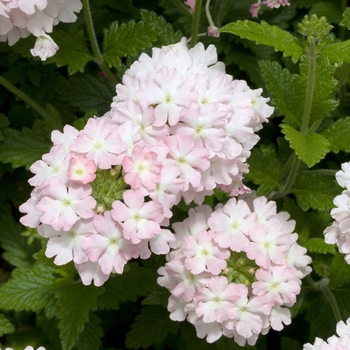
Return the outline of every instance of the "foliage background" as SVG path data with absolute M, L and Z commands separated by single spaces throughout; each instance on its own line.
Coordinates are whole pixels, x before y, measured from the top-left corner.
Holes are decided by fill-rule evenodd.
M 81 129 L 88 118 L 108 112 L 117 84 L 125 71 L 142 52 L 150 53 L 152 46 L 161 47 L 191 36 L 192 16 L 181 0 L 90 0 L 91 11 L 100 52 L 91 46 L 84 12 L 79 13 L 77 23 L 56 25 L 52 36 L 60 48 L 56 55 L 45 62 L 31 56 L 29 50 L 34 44 L 35 38 L 22 39 L 12 47 L 0 42 L 0 223 L 0 265 L 0 346 L 11 346 L 15 349 L 23 349 L 25 345 L 44 346 L 48 349 L 198 349 L 240 349 L 231 339 L 222 338 L 213 345 L 197 338 L 191 324 L 171 322 L 166 308 L 168 295 L 166 290 L 156 285 L 156 269 L 164 263 L 164 257 L 153 256 L 148 261 L 133 261 L 124 274 L 110 279 L 103 287 L 83 286 L 79 281 L 72 265 L 57 267 L 41 253 L 46 243 L 35 231 L 20 226 L 18 208 L 29 196 L 31 189 L 28 183 L 30 165 L 51 148 L 50 132 L 69 124 Z M 300 244 L 306 247 L 313 259 L 313 274 L 305 280 L 296 305 L 292 309 L 293 323 L 280 332 L 270 331 L 267 336 L 260 337 L 256 346 L 247 349 L 270 349 L 297 350 L 317 336 L 325 339 L 334 334 L 337 317 L 346 320 L 350 315 L 350 267 L 335 247 L 323 243 L 323 231 L 332 221 L 330 214 L 334 197 L 342 192 L 334 178 L 342 163 L 349 161 L 350 143 L 350 101 L 349 96 L 350 46 L 349 42 L 350 12 L 346 1 L 291 0 L 291 6 L 277 9 L 262 9 L 257 20 L 251 17 L 249 9 L 253 1 L 218 0 L 211 3 L 211 13 L 216 26 L 220 27 L 233 22 L 218 38 L 204 36 L 198 37 L 206 46 L 214 43 L 228 73 L 239 79 L 246 79 L 251 88 L 263 88 L 265 97 L 269 97 L 276 109 L 273 117 L 260 133 L 261 139 L 249 158 L 250 172 L 246 177 L 246 185 L 277 202 L 279 209 L 288 211 L 296 221 Z M 298 25 L 306 15 L 324 16 L 334 28 L 316 42 L 322 53 L 317 60 L 314 95 L 308 96 L 309 58 L 305 51 L 309 31 L 300 47 L 283 45 L 288 34 L 303 40 Z M 307 101 L 311 101 L 311 119 L 301 137 L 294 132 L 304 127 L 303 115 Z M 188 208 L 179 206 L 174 215 L 175 222 L 185 217 Z M 21 98 L 20 91 L 37 103 L 38 109 L 33 108 Z M 205 32 L 208 24 L 203 8 L 199 33 Z M 221 193 L 205 200 L 212 205 L 225 199 Z M 247 19 L 256 23 L 267 22 L 267 28 L 237 21 Z M 5 80 L 18 90 L 10 91 Z

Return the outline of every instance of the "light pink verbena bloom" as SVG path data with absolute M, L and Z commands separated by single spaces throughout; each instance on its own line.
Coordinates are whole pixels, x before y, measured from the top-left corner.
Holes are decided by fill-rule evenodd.
M 290 6 L 290 4 L 289 0 L 265 0 L 267 1 L 257 0 L 259 1 L 255 4 L 251 5 L 250 12 L 253 17 L 257 17 L 258 15 L 259 9 L 260 11 L 261 6 L 267 6 L 271 8 L 278 8 L 281 6 Z
M 289 219 L 288 213 L 276 213 L 276 204 L 263 197 L 252 199 L 248 197 L 244 199 L 230 199 L 225 205 L 219 204 L 213 212 L 204 205 L 190 210 L 188 219 L 173 225 L 176 241 L 171 244 L 172 249 L 168 255 L 166 264 L 158 270 L 159 274 L 158 283 L 168 289 L 171 294 L 168 306 L 172 319 L 180 321 L 186 319 L 195 326 L 198 337 L 205 338 L 209 342 L 214 342 L 223 335 L 234 339 L 236 343 L 242 346 L 255 344 L 259 334 L 266 334 L 270 328 L 281 330 L 285 324 L 291 324 L 291 315 L 287 308 L 295 304 L 296 298 L 300 291 L 301 279 L 312 270 L 306 266 L 312 261 L 296 241 L 296 234 L 292 233 L 295 223 Z
M 41 60 L 44 61 L 48 58 L 54 56 L 56 52 L 58 49 L 58 45 L 54 42 L 52 38 L 46 34 L 41 34 L 39 37 L 38 35 L 34 48 L 30 50 L 31 54 L 35 57 L 40 57 Z

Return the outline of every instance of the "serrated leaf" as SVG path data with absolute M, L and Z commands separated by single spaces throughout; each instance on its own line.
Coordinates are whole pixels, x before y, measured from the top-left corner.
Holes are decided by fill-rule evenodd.
M 54 290 L 62 284 L 63 280 L 54 276 L 54 269 L 44 265 L 37 263 L 33 265 L 31 269 L 22 268 L 18 268 L 12 272 L 11 278 L 0 287 L 0 308 L 7 310 L 24 311 L 22 310 L 38 312 L 44 309 L 49 302 L 54 298 Z
M 260 24 L 249 20 L 241 21 L 240 21 L 230 23 L 220 28 L 220 32 L 225 32 L 234 34 L 246 39 L 252 40 L 258 44 L 262 44 L 275 47 L 275 50 L 283 52 L 285 56 L 291 56 L 293 61 L 296 63 L 304 52 L 301 42 L 295 37 L 287 31 L 281 29 L 276 26 L 272 26 L 263 21 Z
M 345 261 L 344 256 L 343 254 L 337 253 L 332 260 L 331 265 L 330 263 L 329 271 L 330 287 L 333 288 L 337 288 L 350 281 L 350 265 Z
M 346 41 L 336 43 L 328 45 L 323 48 L 321 52 L 321 55 L 331 61 L 340 64 L 344 61 L 345 61 L 349 63 L 350 61 L 350 40 L 346 40 Z
M 326 254 L 328 253 L 335 254 L 336 250 L 334 245 L 327 244 L 322 238 L 316 238 L 315 237 L 308 239 L 303 245 L 309 251 L 313 253 L 317 253 Z
M 48 134 L 50 134 L 54 130 L 62 130 L 62 122 L 60 117 L 60 113 L 50 104 L 47 104 L 46 107 L 47 115 L 45 115 L 44 120 L 45 129 Z
M 104 288 L 95 287 L 94 285 L 86 286 L 82 284 L 72 284 L 60 289 L 56 291 L 55 295 L 58 301 L 59 307 L 57 317 L 59 320 L 58 326 L 60 330 L 60 337 L 63 350 L 70 350 L 75 345 L 85 326 L 89 319 L 89 311 L 96 309 L 98 296 L 104 292 Z
M 304 172 L 299 174 L 292 188 L 291 192 L 295 194 L 298 204 L 302 210 L 306 211 L 310 208 L 318 210 L 329 210 L 334 207 L 333 201 L 336 195 L 337 195 L 341 192 L 341 188 L 336 181 L 333 176 L 326 176 L 313 173 Z
M 90 312 L 88 321 L 85 325 L 84 329 L 79 338 L 76 344 L 77 350 L 95 350 L 101 348 L 101 339 L 104 334 L 104 332 L 101 326 L 101 320 L 98 316 L 91 312 Z
M 103 51 L 103 56 L 109 67 L 119 67 L 121 63 L 120 57 L 124 57 L 136 54 L 138 50 L 140 50 L 150 46 L 156 39 L 161 30 L 151 25 L 149 25 L 143 22 L 137 22 L 131 21 L 127 23 L 123 23 L 119 26 L 118 22 L 112 23 L 109 28 L 104 30 Z
M 72 105 L 79 108 L 80 111 L 84 112 L 88 112 L 95 109 L 99 114 L 103 114 L 110 109 L 110 105 L 115 94 L 115 87 L 107 80 L 89 75 L 83 75 L 77 74 L 69 79 L 58 88 L 58 92 L 61 96 L 62 99 L 68 102 Z
M 257 350 L 257 348 L 253 346 L 248 345 L 242 346 L 238 345 L 233 338 L 228 338 L 224 336 L 223 336 L 215 342 L 215 345 L 218 350 Z
M 246 177 L 259 185 L 258 192 L 259 195 L 268 195 L 275 190 L 280 188 L 281 186 L 279 182 L 280 176 L 281 165 L 279 159 L 273 146 L 261 145 L 259 148 L 255 147 L 252 151 L 252 153 L 249 159 L 249 172 Z
M 139 264 L 133 263 L 126 266 L 131 266 L 131 270 L 125 272 L 121 275 L 115 275 L 107 281 L 104 285 L 106 291 L 102 298 L 100 298 L 98 305 L 99 309 L 119 309 L 119 302 L 132 301 L 136 301 L 139 296 L 145 296 L 156 287 L 156 273 L 149 268 L 143 267 L 138 267 Z
M 180 41 L 182 36 L 180 31 L 175 32 L 171 24 L 166 22 L 163 16 L 159 16 L 154 12 L 141 9 L 140 11 L 142 20 L 147 24 L 152 25 L 161 30 L 162 31 L 158 34 L 158 38 L 154 44 L 157 47 L 161 47 L 167 45 L 174 44 Z
M 153 291 L 143 300 L 141 304 L 144 305 L 160 305 L 164 307 L 167 307 L 170 294 L 168 290 L 167 289 L 162 287 L 158 287 L 157 289 Z
M 259 66 L 263 77 L 266 82 L 266 85 L 270 93 L 273 98 L 273 102 L 279 111 L 289 119 L 296 127 L 300 126 L 301 117 L 304 109 L 305 93 L 305 87 L 303 88 L 300 83 L 300 76 L 291 74 L 287 69 L 283 69 L 277 62 L 265 60 L 263 61 L 259 61 Z
M 319 134 L 313 133 L 304 135 L 290 126 L 285 124 L 281 124 L 282 132 L 290 143 L 290 147 L 294 149 L 299 158 L 309 166 L 307 167 L 311 167 L 319 162 L 330 150 L 330 144 L 328 140 L 323 136 Z
M 318 18 L 322 17 L 323 16 L 327 18 L 327 22 L 331 23 L 335 22 L 339 22 L 340 18 L 341 18 L 342 14 L 339 7 L 334 3 L 330 1 L 324 1 L 313 4 L 309 12 L 310 16 L 312 14 L 316 14 Z
M 343 14 L 343 17 L 339 24 L 340 25 L 346 27 L 349 31 L 350 29 L 350 7 L 346 7 Z
M 0 337 L 1 337 L 5 334 L 13 333 L 15 330 L 14 326 L 11 323 L 5 316 L 6 315 L 0 314 Z
M 127 334 L 125 343 L 127 348 L 134 349 L 144 348 L 145 349 L 153 344 L 155 345 L 161 343 L 169 333 L 176 334 L 179 328 L 180 323 L 171 321 L 169 317 L 169 312 L 164 308 L 160 306 L 147 306 L 142 308 L 140 314 L 136 316 L 135 322 L 131 327 L 131 331 Z
M 68 32 L 62 31 L 64 30 L 55 29 L 51 35 L 53 39 L 59 47 L 59 49 L 56 54 L 47 60 L 50 63 L 56 63 L 58 67 L 67 65 L 69 74 L 73 74 L 79 71 L 84 72 L 85 67 L 88 62 L 94 60 L 94 57 L 90 51 L 87 44 L 83 30 L 78 30 L 73 26 L 69 26 Z
M 5 128 L 3 132 L 4 136 L 4 139 L 0 145 L 0 160 L 6 163 L 11 163 L 14 168 L 25 166 L 27 170 L 36 160 L 41 159 L 42 155 L 48 151 L 51 145 L 49 139 L 47 138 L 41 121 L 37 120 L 36 121 L 32 129 L 24 128 L 20 131 L 10 128 Z
M 36 262 L 32 255 L 40 250 L 41 246 L 39 241 L 35 241 L 29 246 L 27 242 L 27 238 L 21 235 L 23 230 L 23 226 L 16 222 L 13 217 L 11 212 L 11 208 L 7 204 L 6 206 L 2 204 L 0 207 L 0 242 L 1 246 L 4 251 L 2 254 L 3 259 L 10 263 L 12 265 L 16 267 L 25 267 L 29 268 Z
M 350 117 L 344 117 L 334 122 L 331 126 L 326 129 L 321 133 L 330 143 L 331 147 L 331 152 L 338 153 L 339 151 L 350 152 L 350 140 L 349 136 L 350 132 Z

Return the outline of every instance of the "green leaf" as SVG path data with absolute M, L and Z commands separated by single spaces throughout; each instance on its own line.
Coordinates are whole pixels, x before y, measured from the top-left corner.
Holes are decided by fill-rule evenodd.
M 301 88 L 299 80 L 300 80 L 300 76 L 291 74 L 288 69 L 283 69 L 276 61 L 263 60 L 265 61 L 259 61 L 259 66 L 263 77 L 266 82 L 266 85 L 273 99 L 271 99 L 281 114 L 285 115 L 296 127 L 300 126 L 301 117 L 304 109 L 305 92 L 305 88 Z
M 29 246 L 27 242 L 27 238 L 21 235 L 23 230 L 23 226 L 16 222 L 13 217 L 11 211 L 11 207 L 2 205 L 0 207 L 0 224 L 2 229 L 0 231 L 0 241 L 1 247 L 5 250 L 2 254 L 3 259 L 10 263 L 12 265 L 18 267 L 25 267 L 29 268 L 36 262 L 32 255 L 37 252 L 41 249 L 40 241 L 36 240 Z
M 326 254 L 328 253 L 335 254 L 336 250 L 334 245 L 327 244 L 324 240 L 323 238 L 315 238 L 315 237 L 307 240 L 303 245 L 309 251 L 313 253 L 317 253 Z
M 168 290 L 167 289 L 162 287 L 158 287 L 157 289 L 153 291 L 142 301 L 142 305 L 160 305 L 164 307 L 167 307 L 169 298 L 170 295 Z
M 180 41 L 182 36 L 180 31 L 175 32 L 171 24 L 166 22 L 163 16 L 159 16 L 154 12 L 141 9 L 140 11 L 142 20 L 148 25 L 151 25 L 161 30 L 162 31 L 158 34 L 158 38 L 152 46 L 161 47 L 167 45 L 174 44 Z
M 336 43 L 328 45 L 323 48 L 321 52 L 321 55 L 329 60 L 338 64 L 342 64 L 343 61 L 350 62 L 350 40 L 346 40 L 346 41 Z
M 257 350 L 257 348 L 253 346 L 248 345 L 248 344 L 244 346 L 243 347 L 237 344 L 233 338 L 228 338 L 224 336 L 222 336 L 219 340 L 215 342 L 216 348 L 219 350 Z
M 333 288 L 337 288 L 350 281 L 350 265 L 345 261 L 344 256 L 343 254 L 337 253 L 336 253 L 330 265 L 329 270 L 330 287 Z
M 156 39 L 161 30 L 152 25 L 149 25 L 143 22 L 137 22 L 131 21 L 127 23 L 123 23 L 119 26 L 118 22 L 113 22 L 108 29 L 104 29 L 103 52 L 103 56 L 109 67 L 118 67 L 121 65 L 121 61 L 120 57 L 124 57 L 136 54 L 138 50 L 140 50 L 150 46 Z
M 350 140 L 349 136 L 350 132 L 350 117 L 346 117 L 339 119 L 321 133 L 330 143 L 332 152 L 337 153 L 341 151 L 350 152 Z
M 10 128 L 5 128 L 3 132 L 4 138 L 3 142 L 0 145 L 0 160 L 6 163 L 12 163 L 13 168 L 24 166 L 28 169 L 35 161 L 41 159 L 42 155 L 48 151 L 51 145 L 51 144 L 47 137 L 42 123 L 40 120 L 36 120 L 32 129 L 24 128 L 20 131 Z
M 290 126 L 285 124 L 281 124 L 282 131 L 289 142 L 292 149 L 294 149 L 299 158 L 309 166 L 307 167 L 311 167 L 319 162 L 330 150 L 330 144 L 328 140 L 323 136 L 319 134 L 314 133 L 303 135 L 301 133 Z
M 334 3 L 330 1 L 321 1 L 323 2 L 314 3 L 309 12 L 309 14 L 316 14 L 319 18 L 323 16 L 327 18 L 327 21 L 331 23 L 336 22 L 338 22 L 341 18 L 342 14 L 339 7 Z
M 56 54 L 47 60 L 50 63 L 56 63 L 58 67 L 67 65 L 69 74 L 73 74 L 79 71 L 84 72 L 85 67 L 88 62 L 95 59 L 94 58 L 88 47 L 84 34 L 83 30 L 78 30 L 73 26 L 69 26 L 68 32 L 62 31 L 64 30 L 55 29 L 51 35 L 53 39 L 59 47 L 59 49 Z
M 295 194 L 298 204 L 302 210 L 306 211 L 310 208 L 318 210 L 329 210 L 334 207 L 333 201 L 336 195 L 338 195 L 341 191 L 340 187 L 334 178 L 335 177 L 321 175 L 313 173 L 304 172 L 299 174 L 292 188 L 291 192 Z
M 136 301 L 139 296 L 146 296 L 149 292 L 153 290 L 156 285 L 156 281 L 157 275 L 152 269 L 144 267 L 138 267 L 137 262 L 126 265 L 131 267 L 131 270 L 125 272 L 121 275 L 113 275 L 104 285 L 106 291 L 103 296 L 104 297 L 99 299 L 98 309 L 119 309 L 119 302 L 132 301 Z
M 252 153 L 248 161 L 250 166 L 249 167 L 249 172 L 246 176 L 255 183 L 259 185 L 259 187 L 257 191 L 259 195 L 268 195 L 275 190 L 281 187 L 279 180 L 280 180 L 280 176 L 281 166 L 280 161 L 273 146 L 261 145 L 259 148 L 255 147 L 252 151 Z
M 93 109 L 97 110 L 98 114 L 103 114 L 110 109 L 110 105 L 115 94 L 115 88 L 109 81 L 104 79 L 101 77 L 96 77 L 89 75 L 83 75 L 77 74 L 69 79 L 57 89 L 62 99 L 74 106 L 79 108 L 80 111 L 84 112 L 88 112 Z
M 262 44 L 275 47 L 275 50 L 283 52 L 284 56 L 291 56 L 293 61 L 296 63 L 304 52 L 301 42 L 298 39 L 288 32 L 281 29 L 276 26 L 272 26 L 263 21 L 260 24 L 249 20 L 241 21 L 240 21 L 230 23 L 220 28 L 220 32 L 225 32 L 234 34 L 246 39 L 252 40 L 258 44 Z
M 102 344 L 101 343 L 101 339 L 104 335 L 104 332 L 101 326 L 101 320 L 98 316 L 91 312 L 90 312 L 88 321 L 85 325 L 84 329 L 79 338 L 76 344 L 77 350 L 93 350 L 100 349 Z
M 339 24 L 340 25 L 346 27 L 349 31 L 350 29 L 350 7 L 346 7 L 343 14 L 343 17 Z
M 164 308 L 160 306 L 147 306 L 142 308 L 140 314 L 136 316 L 135 322 L 131 327 L 131 331 L 127 334 L 125 343 L 127 348 L 134 349 L 144 348 L 145 349 L 154 344 L 155 345 L 160 344 L 166 337 L 169 333 L 176 334 L 179 328 L 180 323 L 171 321 L 169 317 L 169 312 Z
M 0 314 L 0 337 L 1 337 L 5 334 L 13 333 L 15 330 L 14 326 L 10 323 L 10 321 L 4 316 L 6 315 Z
M 85 326 L 89 319 L 89 311 L 96 309 L 98 296 L 104 292 L 104 288 L 98 288 L 93 285 L 87 286 L 80 284 L 75 284 L 69 285 L 56 291 L 56 296 L 59 306 L 59 310 L 57 316 L 59 320 L 60 337 L 63 350 L 70 350 L 75 345 Z
M 54 130 L 62 130 L 62 122 L 60 117 L 60 113 L 50 104 L 46 104 L 46 110 L 49 114 L 45 116 L 44 121 L 45 129 L 48 134 L 50 134 Z
M 54 275 L 54 269 L 36 262 L 31 269 L 18 268 L 13 271 L 10 279 L 0 287 L 0 308 L 7 310 L 24 311 L 22 310 L 38 312 L 44 309 L 54 297 L 54 290 L 62 284 L 63 279 L 57 279 Z

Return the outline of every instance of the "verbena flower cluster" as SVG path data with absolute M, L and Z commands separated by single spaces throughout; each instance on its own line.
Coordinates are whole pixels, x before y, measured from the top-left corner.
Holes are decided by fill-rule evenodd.
M 305 344 L 302 350 L 350 350 L 350 318 L 348 318 L 346 322 L 342 321 L 338 322 L 336 328 L 336 332 L 338 336 L 334 335 L 325 341 L 321 339 L 316 337 L 315 342 L 313 345 L 309 343 Z
M 169 243 L 175 240 L 172 233 L 166 229 L 172 216 L 171 208 L 182 200 L 201 204 L 205 196 L 213 193 L 213 189 L 220 188 L 235 195 L 249 191 L 242 185 L 242 177 L 249 169 L 245 162 L 258 138 L 256 133 L 274 110 L 266 104 L 268 100 L 260 96 L 261 89 L 251 90 L 244 81 L 234 80 L 226 74 L 224 64 L 217 61 L 216 48 L 211 45 L 205 50 L 202 43 L 189 50 L 183 40 L 178 44 L 153 50 L 152 57 L 143 53 L 124 75 L 122 83 L 116 86 L 117 94 L 108 113 L 101 118 L 91 118 L 81 132 L 67 124 L 62 133 L 56 130 L 52 134 L 53 147 L 50 152 L 32 165 L 30 169 L 34 176 L 28 182 L 35 187 L 29 200 L 20 207 L 20 211 L 27 214 L 20 219 L 24 225 L 38 229 L 39 234 L 49 239 L 45 255 L 55 258 L 54 262 L 59 265 L 74 261 L 84 284 L 102 285 L 112 273 L 122 273 L 125 263 L 132 258 L 148 258 L 152 252 L 156 254 L 168 254 Z
M 171 293 L 168 303 L 168 309 L 171 313 L 170 318 L 175 321 L 182 321 L 186 319 L 195 326 L 198 338 L 205 338 L 210 343 L 214 342 L 223 335 L 233 339 L 243 347 L 247 341 L 249 345 L 254 345 L 259 335 L 267 333 L 270 328 L 281 330 L 284 324 L 291 324 L 291 318 L 289 309 L 295 302 L 301 286 L 301 279 L 311 272 L 311 258 L 306 255 L 306 249 L 297 244 L 297 234 L 293 232 L 295 223 L 286 212 L 276 213 L 276 203 L 263 197 L 251 198 L 247 197 L 239 199 L 232 198 L 225 205 L 219 204 L 213 212 L 209 206 L 201 205 L 189 211 L 189 217 L 182 222 L 173 224 L 176 240 L 170 243 L 172 250 L 167 256 L 167 263 L 158 270 L 158 284 L 167 288 Z
M 75 13 L 80 11 L 82 8 L 81 0 L 0 0 L 0 41 L 6 42 L 10 45 L 14 44 L 21 38 L 25 38 L 32 34 L 37 37 L 35 47 L 31 50 L 32 56 L 38 56 L 43 60 L 53 55 L 57 51 L 58 47 L 46 33 L 51 33 L 54 25 L 56 25 L 60 22 L 64 22 L 68 23 L 76 21 L 77 17 Z
M 327 227 L 324 232 L 325 242 L 329 244 L 337 244 L 338 248 L 341 253 L 345 254 L 345 259 L 348 264 L 350 264 L 350 162 L 341 164 L 342 169 L 336 173 L 336 179 L 338 183 L 341 187 L 345 189 L 341 195 L 335 197 L 334 202 L 336 208 L 331 210 L 331 215 L 334 220 L 331 226 Z
M 262 6 L 267 6 L 271 8 L 278 8 L 281 6 L 290 6 L 290 4 L 289 0 L 267 0 L 263 1 L 261 0 L 257 0 L 259 1 L 255 4 L 252 4 L 250 10 L 250 12 L 253 17 L 257 17 L 259 11 Z

